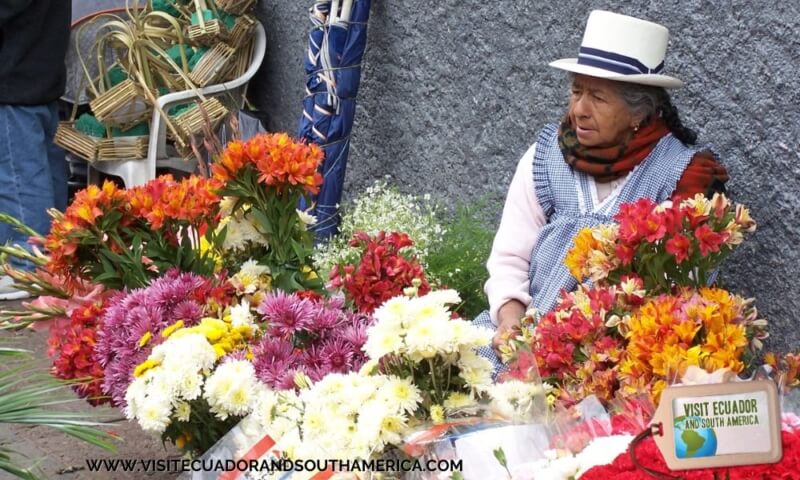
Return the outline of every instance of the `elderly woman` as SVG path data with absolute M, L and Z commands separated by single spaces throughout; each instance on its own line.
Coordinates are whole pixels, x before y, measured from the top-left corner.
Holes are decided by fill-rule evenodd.
M 542 313 L 554 308 L 561 289 L 572 290 L 577 284 L 562 263 L 575 235 L 581 228 L 611 222 L 621 204 L 645 197 L 659 203 L 675 196 L 683 197 L 723 190 L 728 175 L 708 147 L 695 147 L 696 134 L 683 125 L 666 89 L 682 87 L 682 81 L 662 74 L 668 37 L 668 30 L 660 25 L 634 18 L 603 11 L 593 11 L 588 20 L 578 58 L 557 60 L 550 66 L 571 72 L 572 78 L 568 109 L 561 123 L 546 126 L 519 162 L 508 192 L 502 218 L 487 265 L 490 277 L 485 286 L 491 309 L 475 319 L 476 323 L 496 329 L 494 348 L 499 346 L 504 332 L 516 325 L 528 307 L 533 307 Z M 500 365 L 494 351 L 486 347 L 482 353 Z

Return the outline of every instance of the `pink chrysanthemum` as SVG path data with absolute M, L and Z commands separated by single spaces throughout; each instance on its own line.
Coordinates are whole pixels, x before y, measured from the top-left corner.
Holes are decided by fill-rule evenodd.
M 315 382 L 331 372 L 344 373 L 359 369 L 367 359 L 361 349 L 366 339 L 366 329 L 372 318 L 345 312 L 342 299 L 312 299 L 276 292 L 265 297 L 258 310 L 268 324 L 268 334 L 253 348 L 253 362 L 258 378 L 273 388 L 294 388 L 294 372 L 302 371 Z
M 302 299 L 296 294 L 288 295 L 281 291 L 268 294 L 257 310 L 269 324 L 268 335 L 286 338 L 296 333 L 310 328 L 314 310 L 312 300 Z

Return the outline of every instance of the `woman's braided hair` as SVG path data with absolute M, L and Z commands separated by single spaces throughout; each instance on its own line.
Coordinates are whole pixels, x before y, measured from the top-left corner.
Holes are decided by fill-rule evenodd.
M 698 136 L 695 131 L 683 125 L 676 107 L 672 103 L 670 96 L 666 89 L 660 87 L 620 82 L 614 82 L 620 96 L 634 114 L 644 114 L 644 123 L 648 122 L 653 118 L 657 116 L 663 120 L 675 138 L 687 145 L 695 145 Z

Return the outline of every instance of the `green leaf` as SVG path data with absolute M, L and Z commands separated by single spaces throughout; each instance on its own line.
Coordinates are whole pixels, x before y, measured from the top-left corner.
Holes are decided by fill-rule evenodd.
M 499 447 L 495 449 L 494 448 L 493 453 L 494 457 L 496 458 L 500 465 L 504 467 L 505 468 L 507 468 L 507 460 L 506 456 L 502 447 Z

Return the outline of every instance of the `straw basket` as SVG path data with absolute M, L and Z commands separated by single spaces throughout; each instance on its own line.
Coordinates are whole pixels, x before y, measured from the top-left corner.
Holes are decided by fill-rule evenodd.
M 187 36 L 192 43 L 209 46 L 214 44 L 222 38 L 227 38 L 227 31 L 222 23 L 218 20 L 214 19 L 209 21 L 204 21 L 203 24 L 191 25 L 187 28 Z
M 141 122 L 151 115 L 152 111 L 151 107 L 145 99 L 139 85 L 131 80 L 127 79 L 108 90 L 90 102 L 90 108 L 98 120 L 109 126 L 116 126 L 123 130 L 127 129 Z
M 209 123 L 212 130 L 216 128 L 220 122 L 228 113 L 228 109 L 216 98 L 211 98 L 203 102 L 198 102 L 197 106 L 179 114 L 173 118 L 173 122 L 176 129 L 188 145 L 191 136 L 201 134 L 205 126 Z
M 217 0 L 216 5 L 222 10 L 228 13 L 235 15 L 241 15 L 251 10 L 257 0 Z
M 236 49 L 236 51 L 230 63 L 230 67 L 224 78 L 232 79 L 238 78 L 244 74 L 247 70 L 249 68 L 253 50 L 255 46 L 254 40 L 251 36 L 243 45 Z
M 117 137 L 99 140 L 98 151 L 96 161 L 108 161 L 119 160 L 142 159 L 146 157 L 148 152 L 148 136 L 139 136 L 135 137 Z
M 230 33 L 227 43 L 233 48 L 238 48 L 244 44 L 247 40 L 251 39 L 256 27 L 256 22 L 255 18 L 249 15 L 245 15 L 236 18 L 234 25 Z
M 226 40 L 228 32 L 222 22 L 217 18 L 205 19 L 205 13 L 208 12 L 210 16 L 216 16 L 208 7 L 205 0 L 194 0 L 195 12 L 192 18 L 192 24 L 187 27 L 187 36 L 191 43 L 207 46 L 211 46 L 222 40 Z
M 101 139 L 86 134 L 75 129 L 75 122 L 70 121 L 68 122 L 59 122 L 54 138 L 54 143 L 69 152 L 83 159 L 91 162 L 97 159 L 99 143 Z
M 205 53 L 190 74 L 190 78 L 195 85 L 202 87 L 214 82 L 224 74 L 228 70 L 229 64 L 236 50 L 222 43 L 218 43 L 214 48 Z

